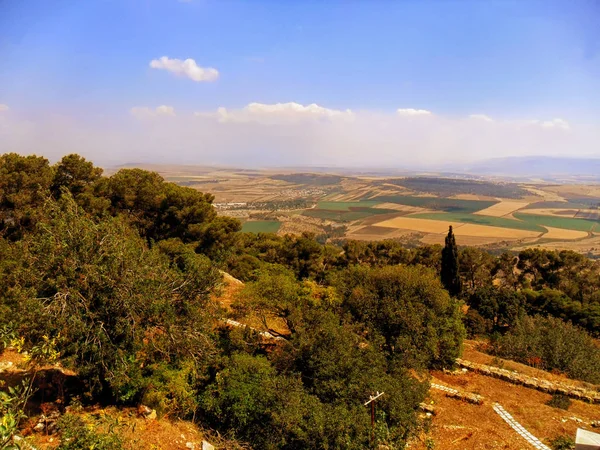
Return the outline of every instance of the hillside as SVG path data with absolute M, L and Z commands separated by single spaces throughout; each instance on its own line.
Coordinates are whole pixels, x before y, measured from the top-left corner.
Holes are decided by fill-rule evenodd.
M 574 437 L 577 428 L 599 431 L 592 425 L 599 426 L 600 404 L 591 404 L 573 399 L 568 411 L 552 407 L 547 405 L 552 395 L 501 380 L 496 378 L 458 369 L 454 372 L 445 372 L 435 371 L 431 373 L 436 382 L 465 392 L 477 393 L 483 397 L 483 404 L 477 405 L 447 397 L 443 391 L 432 389 L 428 394 L 435 413 L 431 420 L 430 432 L 421 434 L 417 442 L 412 444 L 411 448 L 427 450 L 427 439 L 433 439 L 437 448 L 452 449 L 510 449 L 533 448 L 494 411 L 493 407 L 496 402 L 508 412 L 528 431 L 547 445 L 554 439 L 560 436 Z M 478 342 L 468 341 L 463 356 L 465 360 L 498 366 L 542 379 L 554 380 L 579 385 L 577 381 L 510 361 L 491 357 L 474 349 Z

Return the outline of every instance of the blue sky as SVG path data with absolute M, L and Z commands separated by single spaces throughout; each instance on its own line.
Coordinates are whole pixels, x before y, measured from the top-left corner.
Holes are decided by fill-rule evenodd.
M 84 124 L 92 133 L 112 134 L 113 160 L 144 156 L 125 151 L 134 142 L 140 149 L 149 146 L 134 134 L 140 124 L 130 123 L 132 107 L 155 109 L 163 104 L 171 108 L 179 123 L 148 125 L 153 129 L 164 127 L 161 143 L 177 148 L 184 161 L 215 162 L 221 134 L 252 133 L 252 143 L 231 141 L 226 148 L 239 148 L 225 159 L 238 160 L 242 146 L 246 155 L 264 157 L 280 150 L 285 141 L 271 127 L 248 131 L 249 119 L 207 137 L 211 126 L 204 124 L 199 135 L 180 136 L 195 111 L 208 115 L 221 107 L 240 112 L 249 104 L 271 105 L 293 103 L 304 106 L 314 103 L 328 109 L 369 114 L 365 120 L 357 119 L 366 128 L 384 122 L 400 108 L 429 110 L 437 121 L 428 131 L 451 136 L 452 145 L 445 149 L 440 141 L 431 152 L 431 161 L 463 145 L 471 133 L 496 141 L 500 133 L 506 140 L 506 153 L 543 153 L 548 136 L 515 138 L 516 128 L 507 131 L 507 123 L 537 122 L 543 124 L 558 119 L 567 123 L 572 140 L 558 139 L 565 147 L 555 147 L 557 138 L 553 135 L 551 154 L 594 154 L 591 139 L 598 137 L 592 129 L 600 123 L 600 2 L 591 0 L 555 1 L 496 1 L 318 1 L 129 0 L 0 0 L 0 104 L 6 105 L 3 121 L 27 121 L 28 131 L 22 128 L 18 139 L 10 135 L 0 149 L 24 151 L 35 142 L 27 133 L 43 136 L 51 121 Z M 218 69 L 217 80 L 199 81 L 150 67 L 150 62 L 163 56 L 181 60 L 192 58 L 199 67 Z M 311 131 L 314 139 L 304 143 L 318 156 L 344 129 L 338 126 L 295 124 L 289 138 Z M 500 123 L 495 131 L 467 128 L 457 121 L 474 114 L 483 115 Z M 364 131 L 361 144 L 402 146 L 403 134 L 371 140 Z M 191 143 L 205 138 L 215 150 L 199 151 Z M 471 149 L 462 153 L 463 159 L 489 155 Z M 338 148 L 328 161 L 333 163 L 343 155 Z M 382 152 L 383 162 L 391 159 L 392 148 Z M 295 158 L 279 158 L 281 163 L 305 161 Z M 405 139 L 418 147 L 420 138 L 413 136 Z M 66 147 L 72 146 L 72 139 L 65 135 Z M 62 130 L 53 122 L 54 135 Z M 151 160 L 156 148 L 145 155 Z M 476 144 L 485 147 L 483 137 Z

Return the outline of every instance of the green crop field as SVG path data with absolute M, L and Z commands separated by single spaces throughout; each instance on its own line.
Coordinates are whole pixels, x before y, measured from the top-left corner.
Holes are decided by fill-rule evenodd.
M 424 197 L 406 196 L 392 195 L 390 196 L 380 196 L 370 199 L 371 201 L 395 203 L 409 206 L 413 206 L 454 213 L 472 213 L 489 207 L 497 203 L 496 201 L 472 200 L 466 200 L 431 197 Z
M 268 233 L 274 233 L 278 231 L 280 227 L 281 223 L 278 221 L 248 221 L 243 223 L 241 232 L 261 233 L 259 232 Z
M 534 224 L 551 227 L 565 229 L 581 231 L 600 231 L 600 221 L 589 220 L 585 219 L 570 218 L 550 216 L 518 213 L 513 214 L 517 219 Z
M 482 216 L 464 213 L 457 213 L 451 212 L 449 213 L 422 213 L 410 215 L 409 217 L 444 221 L 466 223 L 514 229 L 544 232 L 544 228 L 538 225 L 537 221 L 523 221 L 504 218 L 500 217 Z M 523 216 L 529 216 L 527 213 Z
M 585 209 L 590 208 L 590 204 L 583 203 L 570 201 L 566 202 L 552 201 L 544 201 L 528 204 L 524 209 L 547 209 L 551 208 L 556 209 Z
M 398 211 L 382 209 L 361 207 L 362 208 L 353 208 L 349 210 L 314 209 L 310 209 L 303 212 L 303 215 L 317 218 L 339 222 L 349 222 L 362 219 L 376 215 L 394 213 L 398 213 Z
M 333 211 L 349 211 L 353 208 L 370 208 L 382 202 L 377 201 L 367 201 L 347 202 L 325 201 L 321 201 L 317 203 L 316 209 L 322 210 Z

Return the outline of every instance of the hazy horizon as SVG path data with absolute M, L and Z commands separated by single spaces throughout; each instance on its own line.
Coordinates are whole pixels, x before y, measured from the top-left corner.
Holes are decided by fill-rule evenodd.
M 388 2 L 259 3 L 175 0 L 82 2 L 64 0 L 51 5 L 40 0 L 31 2 L 2 2 L 0 14 L 0 152 L 37 153 L 55 160 L 68 153 L 78 153 L 100 165 L 111 166 L 133 162 L 261 167 L 306 166 L 419 168 L 471 163 L 497 157 L 523 156 L 600 157 L 600 29 L 600 3 L 536 1 Z

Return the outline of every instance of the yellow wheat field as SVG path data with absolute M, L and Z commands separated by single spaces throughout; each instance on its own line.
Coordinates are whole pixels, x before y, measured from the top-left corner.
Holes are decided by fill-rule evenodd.
M 479 211 L 474 214 L 495 217 L 501 217 L 511 213 L 527 206 L 531 202 L 509 201 L 501 201 L 485 209 Z
M 458 236 L 490 237 L 508 239 L 518 239 L 531 238 L 540 236 L 540 232 L 536 231 L 523 230 L 506 228 L 472 224 L 466 224 L 456 230 L 455 233 Z
M 403 217 L 398 217 L 390 219 L 374 224 L 375 226 L 425 232 L 428 233 L 442 233 L 447 232 L 450 225 L 455 229 L 463 225 L 462 223 L 441 221 L 426 219 Z
M 453 226 L 455 236 L 489 237 L 491 238 L 510 239 L 516 239 L 531 238 L 539 236 L 540 232 L 504 228 L 473 224 L 467 224 L 452 222 L 406 217 L 397 217 L 374 224 L 381 227 L 397 228 L 428 233 L 447 233 L 449 225 Z
M 565 229 L 555 228 L 544 226 L 548 231 L 548 233 L 543 234 L 543 238 L 562 240 L 570 240 L 581 239 L 587 237 L 588 233 L 584 231 L 570 230 Z

